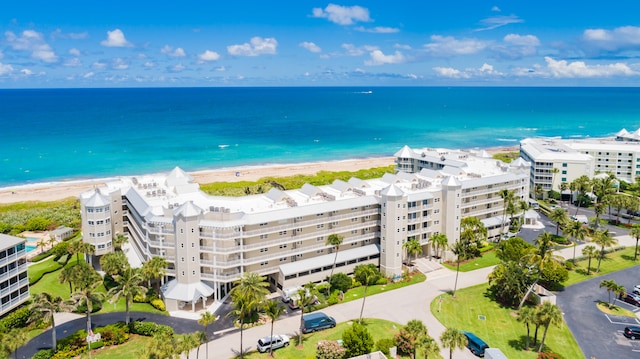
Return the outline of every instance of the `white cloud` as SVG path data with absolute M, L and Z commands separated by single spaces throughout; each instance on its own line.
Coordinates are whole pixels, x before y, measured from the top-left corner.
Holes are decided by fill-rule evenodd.
M 219 59 L 220 59 L 220 55 L 216 52 L 208 50 L 207 50 L 201 54 L 198 55 L 198 58 L 203 61 L 215 61 Z
M 100 42 L 102 46 L 111 47 L 130 47 L 133 45 L 126 40 L 124 33 L 119 29 L 115 29 L 112 31 L 107 31 L 107 39 Z
M 613 51 L 629 49 L 636 49 L 640 48 L 640 27 L 632 26 L 625 26 L 623 27 L 619 27 L 612 30 L 600 29 L 588 29 L 583 32 L 583 40 L 588 44 L 597 48 L 610 51 Z
M 370 60 L 365 61 L 365 65 L 371 66 L 387 64 L 397 64 L 406 62 L 406 59 L 403 54 L 397 51 L 392 55 L 385 55 L 381 50 L 375 50 L 370 53 Z
M 30 76 L 34 74 L 33 71 L 30 70 L 25 68 L 26 69 L 21 69 L 20 72 L 21 73 L 26 76 Z
M 238 45 L 233 45 L 227 46 L 227 50 L 229 54 L 237 56 L 257 56 L 265 54 L 276 54 L 276 50 L 278 43 L 275 38 L 271 38 L 253 37 L 250 41 L 250 43 L 246 43 Z
M 361 32 L 372 33 L 379 33 L 383 34 L 390 33 L 398 33 L 400 30 L 398 28 L 386 27 L 378 27 L 368 28 L 360 27 L 356 27 L 354 30 Z
M 522 46 L 540 46 L 540 41 L 536 36 L 532 35 L 523 35 L 513 34 L 509 34 L 504 37 L 503 41 L 512 44 Z
M 46 43 L 42 34 L 32 30 L 24 30 L 20 36 L 15 35 L 13 32 L 9 31 L 5 32 L 5 37 L 7 42 L 14 50 L 25 51 L 30 51 L 32 58 L 51 63 L 58 61 L 58 57 L 50 46 Z
M 51 37 L 54 38 L 71 39 L 75 40 L 84 39 L 88 38 L 89 36 L 88 32 L 74 33 L 63 33 L 61 29 L 56 29 L 55 31 L 51 33 Z
M 91 72 L 88 72 L 81 76 L 84 78 L 90 78 L 94 76 L 95 74 L 96 73 L 89 71 Z
M 99 70 L 105 69 L 107 65 L 106 63 L 102 62 L 95 62 L 92 64 L 92 68 Z
M 497 6 L 493 6 L 491 9 L 491 11 L 496 12 L 501 12 L 501 9 Z
M 79 58 L 69 58 L 71 59 L 67 59 L 64 63 L 64 66 L 73 67 L 77 67 L 82 65 L 82 64 Z
M 560 78 L 587 78 L 600 77 L 623 76 L 632 76 L 639 75 L 639 73 L 634 71 L 625 64 L 623 63 L 616 63 L 605 65 L 588 65 L 582 61 L 568 62 L 565 60 L 555 60 L 550 57 L 545 57 L 547 68 L 553 77 Z
M 303 48 L 304 48 L 309 51 L 314 53 L 318 53 L 322 51 L 321 48 L 314 43 L 312 42 L 303 42 L 298 45 Z
M 521 23 L 525 21 L 521 19 L 517 16 L 513 15 L 504 16 L 506 15 L 501 15 L 487 18 L 480 20 L 480 22 L 483 27 L 475 30 L 476 31 L 480 31 L 491 30 L 507 25 L 517 23 Z
M 329 4 L 324 10 L 320 8 L 314 8 L 312 11 L 313 17 L 318 18 L 325 18 L 334 23 L 341 25 L 351 25 L 357 22 L 370 22 L 369 9 L 358 6 L 342 6 L 333 4 Z
M 72 48 L 69 50 L 69 54 L 75 56 L 80 56 L 81 54 L 79 50 L 75 48 Z
M 476 39 L 459 39 L 449 36 L 432 35 L 431 38 L 432 42 L 424 45 L 424 47 L 428 52 L 434 56 L 444 56 L 444 57 L 456 55 L 468 55 L 477 53 L 486 48 L 487 43 Z
M 0 76 L 3 75 L 11 73 L 14 69 L 10 64 L 6 64 L 0 63 Z
M 503 39 L 503 43 L 491 46 L 491 49 L 499 58 L 512 60 L 524 57 L 537 55 L 537 49 L 540 45 L 539 39 L 533 35 L 507 34 Z
M 166 56 L 175 57 L 185 57 L 186 55 L 185 51 L 181 48 L 179 47 L 174 50 L 171 46 L 167 45 L 166 45 L 159 51 L 162 53 L 168 55 Z
M 456 78 L 469 78 L 468 74 L 459 70 L 449 67 L 434 67 L 433 69 L 437 74 L 437 75 L 441 77 Z
M 114 58 L 111 63 L 111 68 L 115 70 L 125 70 L 129 68 L 129 63 L 127 60 L 120 58 Z

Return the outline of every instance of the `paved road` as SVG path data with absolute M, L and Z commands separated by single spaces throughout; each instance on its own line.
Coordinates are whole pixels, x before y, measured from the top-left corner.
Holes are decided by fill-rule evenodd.
M 640 341 L 631 341 L 625 337 L 621 333 L 626 325 L 640 323 L 639 319 L 615 316 L 607 316 L 596 308 L 597 301 L 608 301 L 608 295 L 605 289 L 599 287 L 601 280 L 611 279 L 631 290 L 636 284 L 640 283 L 640 265 L 627 269 L 573 285 L 566 290 L 557 294 L 557 303 L 563 311 L 565 320 L 586 358 L 640 358 Z M 617 304 L 627 309 L 636 311 L 640 309 L 617 300 Z

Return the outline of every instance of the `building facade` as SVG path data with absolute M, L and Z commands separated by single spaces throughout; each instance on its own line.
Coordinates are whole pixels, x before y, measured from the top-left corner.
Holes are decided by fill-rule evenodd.
M 176 167 L 167 175 L 124 178 L 108 183 L 103 187 L 80 195 L 83 224 L 83 237 L 90 243 L 101 245 L 100 254 L 112 251 L 112 246 L 108 243 L 118 232 L 129 235 L 130 261 L 139 264 L 155 256 L 163 256 L 169 263 L 168 276 L 172 279 L 162 287 L 169 311 L 212 297 L 217 301 L 224 297 L 234 282 L 247 272 L 256 272 L 267 277 L 273 288 L 285 288 L 325 279 L 333 267 L 336 249 L 326 244 L 329 235 L 338 234 L 344 238 L 337 255 L 336 271 L 352 273 L 356 265 L 374 263 L 388 277 L 400 276 L 406 259 L 403 246 L 408 239 L 415 239 L 422 243 L 424 254 L 430 254 L 432 249 L 428 239 L 435 233 L 445 233 L 451 242 L 458 240 L 460 218 L 467 216 L 477 216 L 491 225 L 503 217 L 502 200 L 497 194 L 502 188 L 512 190 L 522 199 L 528 192 L 529 165 L 521 160 L 510 165 L 466 152 L 466 157 L 437 169 L 420 169 L 417 173 L 400 172 L 367 181 L 353 178 L 346 182 L 338 180 L 327 186 L 313 186 L 306 183 L 301 189 L 284 191 L 273 188 L 267 193 L 241 197 L 218 197 L 205 194 L 187 173 Z M 399 162 L 404 163 L 403 157 L 397 157 Z M 465 156 L 461 151 L 455 156 Z
M 0 295 L 1 301 L 0 316 L 4 315 L 25 302 L 30 299 L 29 282 L 27 271 L 26 250 L 26 239 L 0 234 Z

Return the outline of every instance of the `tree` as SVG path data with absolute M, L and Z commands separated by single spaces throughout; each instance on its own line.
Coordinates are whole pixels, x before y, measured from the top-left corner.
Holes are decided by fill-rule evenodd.
M 538 247 L 538 255 L 542 257 L 544 257 L 549 251 L 554 238 L 552 234 L 546 231 L 542 233 L 534 240 L 535 243 Z
M 600 272 L 600 267 L 601 261 L 605 256 L 605 248 L 613 247 L 613 245 L 617 244 L 617 239 L 613 238 L 610 232 L 606 229 L 601 231 L 596 231 L 593 236 L 593 242 L 601 247 L 600 252 L 598 259 L 598 264 L 597 271 Z
M 530 332 L 530 325 L 535 323 L 536 318 L 535 313 L 536 309 L 533 307 L 527 307 L 529 306 L 519 309 L 518 314 L 517 321 L 525 324 L 527 332 L 525 348 L 528 350 L 529 346 Z
M 65 302 L 60 296 L 54 297 L 48 293 L 44 292 L 34 296 L 31 308 L 36 318 L 41 319 L 47 322 L 51 322 L 52 330 L 51 328 L 52 336 L 52 349 L 56 352 L 57 345 L 56 330 L 55 317 L 55 313 L 72 310 L 73 306 Z
M 435 247 L 436 251 L 436 255 L 437 257 L 441 257 L 440 251 L 448 247 L 448 239 L 446 235 L 442 233 L 437 233 L 435 234 L 429 238 L 429 242 Z
M 100 257 L 100 266 L 103 271 L 107 274 L 111 276 L 115 276 L 120 275 L 128 268 L 130 268 L 130 265 L 126 256 L 123 252 L 119 251 L 114 252 L 110 252 Z
M 573 238 L 573 257 L 572 262 L 575 264 L 577 241 L 579 240 L 584 241 L 589 231 L 584 227 L 582 223 L 574 220 L 570 222 L 570 223 L 564 230 L 564 234 L 569 237 Z
M 206 346 L 206 357 L 209 358 L 208 349 L 209 341 L 209 337 L 208 326 L 216 321 L 216 316 L 210 312 L 206 311 L 201 314 L 199 321 L 198 319 L 198 324 L 204 326 L 204 331 Z
M 634 225 L 632 229 L 629 231 L 629 235 L 635 239 L 636 241 L 634 253 L 634 261 L 638 260 L 637 259 L 638 253 L 638 243 L 640 239 L 640 226 L 636 225 Z
M 6 333 L 6 338 L 9 338 L 2 344 L 7 348 L 9 352 L 14 352 L 14 358 L 18 359 L 18 349 L 28 342 L 29 338 L 28 328 L 13 328 Z
M 133 298 L 137 295 L 143 295 L 147 292 L 147 288 L 139 284 L 142 282 L 142 276 L 139 269 L 130 267 L 125 269 L 123 273 L 114 278 L 115 280 L 116 286 L 110 289 L 107 295 L 111 298 L 110 302 L 113 303 L 117 302 L 121 298 L 125 298 L 125 303 L 126 311 L 125 324 L 129 325 L 130 319 L 130 306 L 133 301 Z
M 416 358 L 417 344 L 418 339 L 422 336 L 427 336 L 427 329 L 421 320 L 411 319 L 403 329 L 407 331 L 410 335 L 412 348 L 411 347 L 413 358 Z
M 269 292 L 268 288 L 269 284 L 266 280 L 266 277 L 262 276 L 255 272 L 246 272 L 231 290 L 229 295 L 234 295 L 238 298 L 242 297 L 247 299 L 251 302 L 262 303 Z M 234 293 L 238 292 L 238 294 Z
M 426 334 L 419 337 L 416 342 L 416 346 L 422 351 L 424 355 L 424 359 L 428 359 L 429 356 L 439 354 L 440 349 L 437 343 L 433 338 Z
M 240 358 L 243 358 L 244 351 L 243 350 L 243 332 L 245 321 L 260 307 L 261 303 L 257 298 L 249 295 L 245 292 L 239 290 L 233 291 L 230 292 L 233 308 L 226 316 L 237 318 L 240 329 Z M 236 286 L 232 289 L 238 288 Z
M 112 239 L 114 250 L 117 251 L 122 251 L 122 247 L 128 240 L 128 238 L 124 235 L 120 233 L 119 233 Z
M 466 246 L 463 244 L 461 240 L 457 240 L 453 245 L 451 249 L 453 253 L 456 257 L 456 276 L 454 284 L 454 288 L 452 292 L 452 296 L 455 297 L 455 292 L 456 294 L 459 273 L 460 265 L 461 260 L 465 257 Z
M 151 285 L 151 280 L 163 279 L 166 274 L 168 265 L 167 260 L 163 257 L 153 257 L 148 261 L 144 262 L 142 266 L 142 274 L 143 278 L 147 281 L 149 288 Z M 159 287 L 157 291 L 159 293 Z
M 614 279 L 611 279 L 607 280 L 602 280 L 599 285 L 599 289 L 604 287 L 607 291 L 609 299 L 608 303 L 610 307 L 612 303 L 611 294 L 614 293 L 619 294 L 617 293 L 622 293 L 626 292 L 625 286 L 621 286 L 616 283 Z
M 178 350 L 180 354 L 185 354 L 187 359 L 189 358 L 190 352 L 194 349 L 199 348 L 200 344 L 201 344 L 197 332 L 188 333 L 181 336 L 181 339 L 178 344 Z
M 43 253 L 44 251 L 45 246 L 46 248 L 47 242 L 43 239 L 42 239 L 37 242 L 37 247 L 41 248 L 40 249 L 40 253 Z
M 330 274 L 330 280 L 333 276 L 333 274 L 335 269 L 337 258 L 338 253 L 341 245 L 343 241 L 344 237 L 337 234 L 330 234 L 326 240 L 326 244 L 334 247 L 335 248 L 335 252 L 333 264 Z M 331 285 L 327 288 L 327 297 L 330 295 Z
M 74 293 L 71 297 L 71 301 L 76 307 L 86 305 L 87 329 L 88 333 L 91 329 L 91 313 L 93 310 L 93 305 L 96 303 L 101 303 L 105 298 L 105 294 L 97 289 L 103 284 L 100 277 L 95 271 L 88 275 L 92 280 L 87 280 L 88 285 L 80 288 L 80 290 Z
M 309 292 L 305 288 L 301 288 L 303 289 L 298 290 L 298 295 L 295 300 L 295 304 L 301 309 L 300 320 L 299 344 L 299 345 L 303 345 L 302 336 L 303 329 L 304 325 L 304 314 L 306 310 L 306 307 L 312 303 L 313 299 Z
M 503 189 L 498 192 L 498 194 L 503 200 L 503 212 L 502 225 L 500 233 L 500 237 L 502 240 L 502 234 L 503 236 L 506 221 L 506 217 L 508 210 L 507 210 L 512 204 L 515 200 L 515 192 L 507 189 Z
M 538 308 L 538 318 L 540 325 L 544 327 L 544 331 L 540 346 L 538 352 L 542 351 L 546 337 L 549 326 L 552 324 L 560 326 L 563 320 L 561 311 L 559 307 L 549 302 L 545 302 L 540 306 Z
M 586 175 L 582 175 L 576 179 L 570 184 L 578 193 L 578 199 L 576 203 L 576 210 L 575 215 L 577 215 L 579 208 L 583 203 L 586 197 L 586 193 L 591 190 L 591 180 Z
M 68 265 L 61 270 L 58 278 L 60 283 L 62 284 L 67 283 L 69 284 L 69 289 L 71 295 L 73 292 L 73 287 L 72 285 L 74 281 L 73 277 L 74 273 L 74 272 L 73 268 L 76 266 L 72 266 Z
M 489 275 L 489 290 L 498 302 L 512 307 L 517 305 L 521 298 L 525 297 L 533 281 L 529 274 L 521 264 L 513 261 L 499 263 Z
M 521 262 L 524 257 L 536 250 L 535 246 L 527 242 L 523 239 L 519 237 L 513 237 L 506 240 L 502 241 L 497 245 L 496 252 L 496 257 L 503 262 L 507 262 L 511 261 L 516 262 Z
M 550 212 L 549 217 L 552 221 L 556 222 L 556 236 L 560 235 L 559 234 L 559 230 L 560 226 L 565 224 L 566 223 L 568 219 L 567 212 L 562 208 L 556 208 Z
M 350 358 L 370 353 L 373 349 L 374 343 L 373 339 L 369 331 L 361 323 L 353 323 L 350 327 L 345 330 L 342 335 L 343 345 L 346 349 L 346 353 L 345 357 Z
M 360 314 L 359 318 L 359 322 L 362 323 L 362 317 L 365 304 L 368 286 L 374 284 L 380 278 L 380 274 L 377 268 L 372 264 L 368 264 L 364 265 L 359 265 L 354 268 L 354 274 L 357 280 L 365 286 Z
M 598 252 L 595 246 L 590 245 L 586 245 L 582 250 L 582 254 L 588 258 L 587 276 L 588 275 L 590 275 L 591 263 L 591 259 L 597 256 Z
M 411 256 L 414 255 L 414 259 L 418 257 L 416 256 L 422 253 L 422 247 L 419 241 L 414 238 L 409 240 L 402 244 L 404 248 L 407 252 L 408 257 L 409 255 L 409 262 L 411 262 Z
M 206 344 L 208 348 L 208 338 L 206 333 L 202 331 L 198 331 L 194 333 L 199 343 L 196 354 L 196 358 L 199 359 L 199 352 L 202 345 L 202 344 Z
M 347 275 L 347 274 L 339 272 L 329 278 L 331 289 L 346 292 L 352 286 L 353 282 L 352 278 Z
M 460 236 L 460 240 L 465 246 L 465 260 L 479 256 L 479 252 L 478 248 L 482 242 L 487 240 L 488 232 L 481 220 L 475 217 L 464 217 L 461 221 Z
M 468 340 L 464 333 L 457 329 L 451 328 L 447 328 L 440 337 L 440 340 L 444 348 L 448 348 L 450 350 L 450 354 L 449 358 L 452 359 L 453 351 L 456 349 L 464 349 L 468 342 Z
M 284 307 L 280 305 L 277 301 L 271 300 L 264 306 L 265 313 L 271 320 L 271 325 L 270 338 L 273 338 L 273 333 L 275 321 L 284 313 L 285 309 Z M 270 347 L 270 354 L 273 358 L 273 349 L 274 348 Z

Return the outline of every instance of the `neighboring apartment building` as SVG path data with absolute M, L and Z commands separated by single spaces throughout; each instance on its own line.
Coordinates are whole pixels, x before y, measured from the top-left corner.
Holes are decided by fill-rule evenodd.
M 0 295 L 1 301 L 0 316 L 4 315 L 25 302 L 30 298 L 29 285 L 29 281 L 27 272 L 26 249 L 26 239 L 0 234 Z
M 451 242 L 458 240 L 460 218 L 467 216 L 479 216 L 491 229 L 491 235 L 496 236 L 502 223 L 502 200 L 497 193 L 504 188 L 514 190 L 521 199 L 528 194 L 529 164 L 520 159 L 509 165 L 486 157 L 455 151 L 450 164 L 437 169 L 423 169 L 418 173 L 401 172 L 366 181 L 354 178 L 346 182 L 338 180 L 327 186 L 304 185 L 301 189 L 284 191 L 272 189 L 267 193 L 241 197 L 218 197 L 205 194 L 188 174 L 177 167 L 166 175 L 132 177 L 106 183 L 104 187 L 80 195 L 84 240 L 97 245 L 97 255 L 112 251 L 110 240 L 118 233 L 128 233 L 135 256 L 129 261 L 139 264 L 155 256 L 162 256 L 169 261 L 168 276 L 173 278 L 162 287 L 168 310 L 174 310 L 188 303 L 195 309 L 195 303 L 208 297 L 219 300 L 231 289 L 231 285 L 246 272 L 256 272 L 267 277 L 272 287 L 281 289 L 314 281 L 322 281 L 328 276 L 334 263 L 335 249 L 325 243 L 329 235 L 338 234 L 345 237 L 337 256 L 336 271 L 352 273 L 356 265 L 374 263 L 385 274 L 392 277 L 401 275 L 404 255 L 403 243 L 412 238 L 419 240 L 428 255 L 433 250 L 427 240 L 435 233 L 445 233 Z M 406 147 L 399 152 L 410 153 L 414 152 Z M 396 156 L 403 163 L 403 156 Z
M 530 190 L 535 191 L 536 186 L 540 185 L 545 192 L 551 189 L 559 192 L 559 187 L 562 182 L 569 183 L 581 176 L 585 175 L 591 178 L 598 173 L 612 173 L 619 179 L 633 184 L 636 177 L 640 176 L 640 142 L 634 140 L 639 131 L 630 134 L 624 128 L 615 137 L 591 139 L 530 138 L 521 141 L 520 149 L 521 157 L 532 163 Z M 557 173 L 553 173 L 553 169 L 557 169 Z

